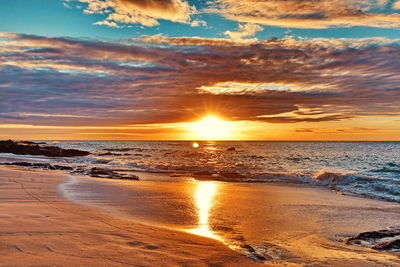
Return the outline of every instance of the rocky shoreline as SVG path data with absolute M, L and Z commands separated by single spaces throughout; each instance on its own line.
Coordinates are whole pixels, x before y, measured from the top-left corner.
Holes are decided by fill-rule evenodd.
M 90 154 L 88 151 L 85 151 L 73 149 L 63 149 L 59 147 L 53 146 L 47 146 L 46 143 L 37 143 L 29 141 L 16 141 L 8 140 L 6 141 L 0 141 L 0 153 L 10 153 L 20 155 L 41 155 L 49 157 L 71 157 L 86 156 Z
M 394 227 L 395 228 L 375 231 L 363 232 L 356 235 L 347 239 L 345 242 L 348 245 L 354 245 L 366 247 L 371 248 L 376 250 L 393 251 L 400 251 L 400 228 Z
M 91 154 L 87 151 L 72 149 L 65 149 L 55 146 L 49 146 L 45 143 L 34 142 L 30 141 L 16 141 L 8 140 L 6 141 L 0 141 L 0 153 L 9 153 L 19 155 L 40 155 L 48 157 L 81 157 Z M 80 174 L 98 178 L 120 179 L 139 180 L 139 177 L 135 175 L 131 175 L 121 174 L 111 170 L 95 167 L 88 170 L 84 168 L 74 168 L 69 166 L 46 163 L 18 162 L 14 162 L 10 163 L 3 163 L 3 165 L 8 165 L 49 170 L 59 170 L 68 171 L 72 174 Z
M 61 165 L 54 165 L 47 163 L 42 163 L 20 162 L 14 162 L 10 163 L 2 163 L 2 165 L 13 166 L 17 166 L 36 169 L 49 170 L 59 170 L 68 171 L 72 174 L 84 175 L 96 178 L 118 179 L 129 180 L 141 180 L 138 176 L 131 174 L 122 174 L 115 171 L 103 168 L 94 167 L 90 169 L 80 168 L 73 168 L 69 166 Z

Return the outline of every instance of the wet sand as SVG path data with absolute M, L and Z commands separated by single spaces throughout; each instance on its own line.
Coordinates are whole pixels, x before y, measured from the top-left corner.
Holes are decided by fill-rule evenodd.
M 66 173 L 51 171 L 25 170 L 20 169 L 0 167 L 0 266 L 155 266 L 254 266 L 258 264 L 215 240 L 158 227 L 141 224 L 133 221 L 106 214 L 94 208 L 74 204 L 60 197 L 56 186 L 66 181 Z
M 395 225 L 399 222 L 400 208 L 399 204 L 333 194 L 327 190 L 314 187 L 295 185 L 241 184 L 210 182 L 193 182 L 117 181 L 71 176 L 61 172 L 16 169 L 0 167 L 0 266 L 226 266 L 400 266 L 400 259 L 397 255 L 360 247 L 346 245 L 340 240 L 348 236 L 363 231 L 376 230 Z M 263 256 L 265 261 L 260 263 L 248 257 Z M 61 198 L 60 194 L 72 201 Z
M 157 225 L 180 231 L 186 231 L 213 238 L 233 249 L 254 258 L 258 255 L 265 258 L 265 263 L 279 266 L 400 266 L 400 259 L 397 255 L 371 249 L 343 244 L 343 239 L 360 232 L 383 229 L 389 226 L 399 225 L 400 219 L 400 204 L 335 194 L 325 188 L 298 185 L 254 184 L 241 184 L 217 182 L 166 182 L 144 181 L 136 182 L 92 179 L 75 177 L 61 187 L 66 197 L 78 203 L 96 207 L 114 215 L 153 225 Z

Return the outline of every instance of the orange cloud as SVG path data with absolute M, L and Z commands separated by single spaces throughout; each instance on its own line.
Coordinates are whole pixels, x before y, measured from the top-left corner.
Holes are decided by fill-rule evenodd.
M 207 11 L 219 14 L 229 19 L 242 22 L 263 24 L 266 25 L 283 27 L 304 28 L 320 29 L 332 27 L 343 27 L 364 26 L 388 28 L 400 27 L 400 15 L 396 13 L 388 14 L 382 13 L 388 1 L 362 0 L 351 1 L 349 0 L 311 0 L 307 1 L 299 0 L 272 0 L 268 1 L 258 0 L 215 0 Z M 394 8 L 398 7 L 396 2 Z
M 149 44 L 162 44 L 182 46 L 226 46 L 243 45 L 250 44 L 256 40 L 234 40 L 222 38 L 214 38 L 192 37 L 169 37 L 165 36 L 158 34 L 160 35 L 143 36 L 139 38 L 133 38 L 132 41 L 136 42 L 138 41 Z
M 260 25 L 251 23 L 245 23 L 243 24 L 239 24 L 238 29 L 236 32 L 230 31 L 225 31 L 225 33 L 224 34 L 234 40 L 242 40 L 247 38 L 252 37 L 259 31 L 261 31 L 264 29 Z
M 125 24 L 141 24 L 145 26 L 154 26 L 159 25 L 158 20 L 162 19 L 182 23 L 190 23 L 190 18 L 196 11 L 195 7 L 189 5 L 188 1 L 180 0 L 100 0 L 78 0 L 78 1 L 87 5 L 83 12 L 87 14 L 102 14 L 107 16 L 104 20 L 94 23 L 98 25 L 104 25 L 112 27 L 121 27 Z
M 0 40 L 0 88 L 0 118 L 2 123 L 44 125 L 97 126 L 189 122 L 206 113 L 217 113 L 229 120 L 277 123 L 315 123 L 347 121 L 353 118 L 374 116 L 389 117 L 400 116 L 399 106 L 399 47 L 382 38 L 364 39 L 327 39 L 297 40 L 289 38 L 247 42 L 226 39 L 149 37 L 144 37 L 145 45 L 139 40 L 116 42 L 104 42 L 66 38 L 49 38 L 29 35 L 3 34 Z
M 396 10 L 400 9 L 400 1 L 396 1 L 395 3 L 394 1 L 393 8 L 394 9 L 398 9 Z

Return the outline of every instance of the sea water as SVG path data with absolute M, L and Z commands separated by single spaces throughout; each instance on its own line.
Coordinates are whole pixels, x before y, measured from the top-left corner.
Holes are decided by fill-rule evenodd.
M 57 142 L 45 141 L 50 145 L 89 151 L 91 155 L 85 157 L 65 158 L 50 158 L 35 156 L 15 156 L 14 161 L 23 161 L 27 159 L 41 160 L 56 164 L 61 164 L 88 170 L 94 167 L 110 169 L 119 172 L 134 172 L 154 180 L 164 180 L 176 181 L 183 177 L 193 177 L 196 173 L 205 172 L 210 174 L 209 180 L 216 174 L 223 172 L 227 172 L 239 174 L 251 182 L 307 183 L 324 186 L 328 186 L 335 191 L 371 198 L 400 202 L 400 142 L 285 142 L 239 141 L 235 142 L 225 141 L 208 141 L 196 142 L 200 145 L 196 148 L 191 141 L 63 141 Z M 240 180 L 233 178 L 224 181 L 235 182 Z M 11 157 L 3 153 L 2 157 Z

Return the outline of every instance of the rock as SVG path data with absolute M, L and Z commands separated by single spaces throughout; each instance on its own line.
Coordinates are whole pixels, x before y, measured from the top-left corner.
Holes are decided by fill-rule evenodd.
M 91 169 L 88 174 L 89 175 L 93 177 L 102 178 L 118 179 L 131 180 L 139 180 L 139 177 L 135 175 L 122 175 L 111 170 L 100 168 L 95 167 Z
M 400 235 L 400 230 L 381 230 L 377 231 L 374 231 L 364 232 L 357 235 L 348 239 L 347 238 L 346 244 L 353 244 L 357 242 L 363 241 L 367 241 L 385 238 L 392 237 L 394 237 Z
M 110 162 L 111 160 L 104 159 L 101 159 L 97 160 L 93 163 L 100 164 L 106 164 Z
M 55 165 L 54 164 L 54 168 L 58 170 L 73 170 L 73 168 L 69 166 Z
M 123 155 L 119 153 L 114 153 L 109 152 L 105 153 L 97 154 L 100 156 L 119 156 Z
M 4 165 L 11 165 L 15 166 L 28 167 L 32 167 L 32 163 L 26 162 L 14 162 L 12 163 L 4 163 Z
M 241 247 L 252 253 L 256 252 L 255 251 L 255 250 L 252 246 L 245 244 L 247 245 L 242 245 Z
M 59 147 L 51 146 L 41 146 L 40 144 L 29 142 L 27 146 L 26 141 L 23 143 L 19 142 L 15 142 L 11 140 L 7 141 L 0 141 L 0 153 L 10 153 L 22 155 L 43 155 L 49 157 L 67 157 L 86 156 L 90 154 L 90 152 L 73 149 L 63 149 Z
M 389 250 L 400 249 L 400 239 L 396 239 L 396 240 L 389 241 L 381 243 L 378 244 L 373 247 L 372 248 L 376 250 Z
M 73 170 L 73 168 L 69 166 L 56 165 L 52 165 L 48 163 L 39 163 L 21 162 L 13 162 L 11 163 L 4 163 L 4 165 L 8 165 L 26 167 L 37 168 L 55 170 Z
M 53 170 L 55 169 L 51 164 L 47 163 L 33 163 L 32 166 L 36 168 L 49 169 Z
M 241 246 L 243 249 L 247 250 L 248 254 L 249 252 L 248 257 L 256 261 L 263 262 L 267 260 L 273 260 L 271 259 L 273 258 L 268 255 L 261 255 L 251 246 L 246 244 Z
M 93 177 L 111 178 L 115 177 L 114 176 L 114 172 L 110 170 L 95 167 L 90 170 L 89 175 Z
M 125 176 L 121 176 L 120 180 L 121 179 L 126 180 L 139 180 L 141 179 L 137 176 L 135 175 L 127 175 Z
M 124 152 L 132 150 L 133 149 L 128 148 L 124 148 L 118 149 L 119 148 L 114 148 L 112 149 L 103 149 L 104 151 L 113 152 Z
M 22 145 L 30 146 L 35 145 L 33 146 L 37 145 L 40 145 L 47 144 L 43 142 L 39 142 L 25 141 L 19 141 L 14 143 L 17 143 L 15 144 Z
M 263 256 L 258 254 L 255 254 L 254 256 L 256 259 L 257 260 L 262 262 L 266 260 L 267 259 Z
M 229 151 L 236 151 L 236 148 L 234 147 L 230 147 L 226 150 Z
M 388 230 L 384 230 L 364 232 L 357 235 L 346 240 L 346 244 L 359 245 L 371 248 L 377 250 L 400 250 L 400 229 L 395 228 Z
M 79 167 L 75 169 L 70 172 L 72 174 L 85 174 L 85 172 L 84 167 Z
M 45 167 L 44 168 L 46 169 L 55 170 L 57 169 L 53 166 L 49 164 Z

